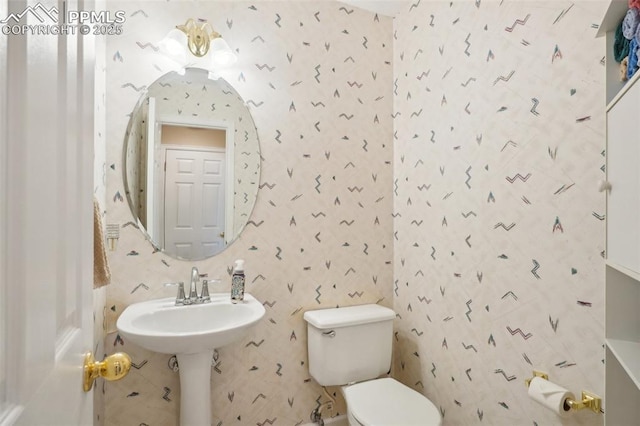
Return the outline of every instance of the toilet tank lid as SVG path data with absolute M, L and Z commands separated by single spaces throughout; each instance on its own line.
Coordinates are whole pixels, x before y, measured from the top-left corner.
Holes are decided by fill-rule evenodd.
M 392 320 L 395 318 L 395 312 L 392 310 L 383 306 L 375 304 L 362 305 L 334 308 L 306 311 L 303 317 L 310 324 L 319 329 L 337 328 L 341 327 Z

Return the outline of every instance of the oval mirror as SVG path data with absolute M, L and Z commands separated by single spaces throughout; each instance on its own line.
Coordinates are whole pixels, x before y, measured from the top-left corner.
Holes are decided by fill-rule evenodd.
M 205 70 L 190 68 L 183 75 L 173 72 L 165 74 L 148 87 L 131 115 L 124 141 L 124 180 L 128 201 L 140 228 L 156 248 L 177 259 L 199 260 L 218 254 L 239 235 L 249 219 L 257 195 L 260 173 L 260 149 L 257 131 L 248 107 L 232 86 L 222 79 L 211 80 Z

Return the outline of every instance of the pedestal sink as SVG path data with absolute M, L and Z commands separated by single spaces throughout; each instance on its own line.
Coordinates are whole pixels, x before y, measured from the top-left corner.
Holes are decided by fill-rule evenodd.
M 262 304 L 249 294 L 245 294 L 244 301 L 236 304 L 231 303 L 229 293 L 212 294 L 210 303 L 175 306 L 175 298 L 157 299 L 133 304 L 127 307 L 120 316 L 117 322 L 117 327 L 121 336 L 142 347 L 156 352 L 176 355 L 178 360 L 181 392 L 180 405 L 180 422 L 181 426 L 194 425 L 211 425 L 210 379 L 211 375 L 211 362 L 214 350 L 243 338 L 251 327 L 263 317 L 265 310 Z

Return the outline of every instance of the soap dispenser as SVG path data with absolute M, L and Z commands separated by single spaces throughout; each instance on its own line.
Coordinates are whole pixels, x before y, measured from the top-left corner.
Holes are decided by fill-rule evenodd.
M 245 283 L 244 264 L 244 260 L 240 259 L 235 261 L 233 270 L 232 274 L 231 293 L 231 299 L 233 303 L 237 303 L 243 301 L 244 297 Z

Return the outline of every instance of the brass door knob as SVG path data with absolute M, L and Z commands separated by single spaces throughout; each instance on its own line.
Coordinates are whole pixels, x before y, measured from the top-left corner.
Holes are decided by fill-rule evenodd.
M 126 353 L 118 352 L 107 357 L 101 362 L 96 362 L 93 354 L 89 352 L 85 355 L 83 369 L 83 390 L 88 393 L 93 385 L 94 380 L 100 377 L 110 381 L 118 380 L 127 375 L 131 367 L 131 359 Z

